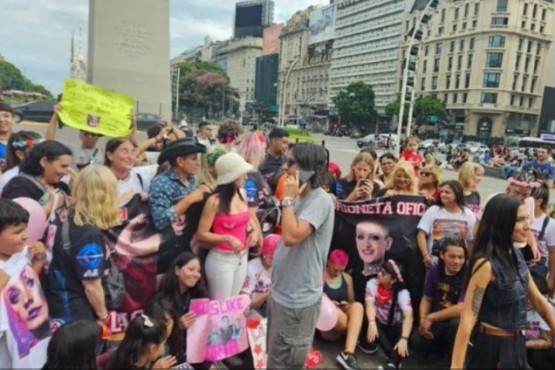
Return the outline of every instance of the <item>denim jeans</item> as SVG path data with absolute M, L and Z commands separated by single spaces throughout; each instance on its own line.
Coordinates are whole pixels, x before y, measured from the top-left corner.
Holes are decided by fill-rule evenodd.
M 221 252 L 212 248 L 209 252 L 205 262 L 205 272 L 208 284 L 209 296 L 211 300 L 223 300 L 239 294 L 245 280 L 247 273 L 247 252 L 240 254 L 236 254 Z

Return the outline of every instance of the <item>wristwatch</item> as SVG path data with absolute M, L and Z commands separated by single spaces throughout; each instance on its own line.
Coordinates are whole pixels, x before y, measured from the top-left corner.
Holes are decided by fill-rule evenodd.
M 287 207 L 294 206 L 295 204 L 295 200 L 292 198 L 284 198 L 281 203 L 282 208 L 283 207 Z

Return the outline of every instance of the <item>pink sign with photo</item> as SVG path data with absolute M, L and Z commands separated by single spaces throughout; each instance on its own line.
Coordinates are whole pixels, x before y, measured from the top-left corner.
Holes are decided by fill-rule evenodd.
M 187 331 L 187 363 L 215 362 L 231 357 L 246 350 L 248 346 L 245 312 L 250 304 L 250 298 L 244 294 L 220 301 L 211 301 L 207 299 L 191 300 L 190 311 L 197 315 L 196 321 Z

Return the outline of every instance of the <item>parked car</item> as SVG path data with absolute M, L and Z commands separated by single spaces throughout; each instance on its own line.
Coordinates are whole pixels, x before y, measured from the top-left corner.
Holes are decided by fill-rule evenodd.
M 16 106 L 14 109 L 14 122 L 18 123 L 25 120 L 43 122 L 49 122 L 50 119 L 54 112 L 54 105 L 57 103 L 54 101 L 35 101 Z
M 468 148 L 469 152 L 473 154 L 479 151 L 482 152 L 486 152 L 484 151 L 489 150 L 489 148 L 487 145 L 480 143 L 467 143 Z
M 435 139 L 427 139 L 425 140 L 424 140 L 420 143 L 419 148 L 421 150 L 429 150 L 439 141 Z
M 356 142 L 358 147 L 361 148 L 368 146 L 371 142 L 375 142 L 375 134 L 370 134 L 357 140 L 357 142 Z
M 136 115 L 137 127 L 138 130 L 146 130 L 150 127 L 156 124 L 161 124 L 165 126 L 168 122 L 165 120 L 159 115 L 151 113 L 137 113 Z

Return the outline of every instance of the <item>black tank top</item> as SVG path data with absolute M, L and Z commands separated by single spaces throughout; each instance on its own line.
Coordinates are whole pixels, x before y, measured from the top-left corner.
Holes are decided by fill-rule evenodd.
M 344 301 L 348 301 L 348 288 L 342 273 L 340 279 L 340 284 L 337 288 L 333 288 L 329 286 L 327 282 L 324 285 L 324 292 L 330 300 L 338 302 Z

